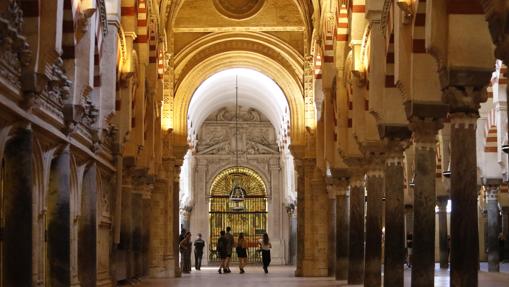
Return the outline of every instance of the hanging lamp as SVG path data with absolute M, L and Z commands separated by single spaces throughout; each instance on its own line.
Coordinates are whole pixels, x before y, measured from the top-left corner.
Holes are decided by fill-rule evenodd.
M 238 115 L 239 111 L 238 100 L 238 76 L 236 76 L 235 93 L 235 164 L 236 162 L 235 171 L 233 174 L 232 190 L 231 190 L 229 195 L 230 205 L 230 209 L 237 211 L 241 211 L 245 209 L 244 203 L 246 192 L 241 185 L 241 176 L 239 162 L 238 136 Z

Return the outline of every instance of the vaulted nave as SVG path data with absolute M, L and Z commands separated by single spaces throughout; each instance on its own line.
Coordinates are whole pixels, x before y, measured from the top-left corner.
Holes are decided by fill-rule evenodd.
M 509 61 L 509 5 L 503 0 L 1 0 L 0 5 L 0 287 L 51 286 L 239 286 L 375 286 L 450 287 L 509 286 L 509 151 L 506 65 Z M 234 273 L 243 257 L 247 261 L 246 274 L 219 274 L 217 270 L 228 273 L 228 260 Z M 199 234 L 205 243 L 203 250 L 195 245 Z

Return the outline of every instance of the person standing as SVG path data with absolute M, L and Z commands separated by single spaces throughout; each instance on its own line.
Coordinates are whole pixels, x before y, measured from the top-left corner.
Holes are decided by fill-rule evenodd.
M 226 250 L 227 251 L 225 267 L 225 273 L 231 273 L 229 266 L 231 260 L 233 245 L 234 247 L 234 238 L 232 234 L 231 233 L 231 227 L 228 226 L 226 229 L 226 233 L 225 237 L 227 241 Z
M 262 254 L 263 269 L 265 273 L 268 273 L 268 267 L 270 264 L 271 260 L 271 256 L 270 251 L 272 247 L 267 233 L 265 233 L 264 232 L 262 240 L 261 238 L 258 243 Z
M 201 263 L 203 254 L 203 250 L 205 245 L 205 241 L 202 238 L 202 237 L 201 233 L 198 233 L 197 238 L 194 242 L 194 246 L 195 264 L 195 269 L 197 270 L 201 270 Z
M 182 273 L 190 273 L 191 269 L 191 248 L 192 250 L 191 233 L 189 232 L 188 231 L 185 235 L 184 239 L 180 242 L 179 247 L 183 260 L 182 269 Z
M 246 273 L 245 272 L 244 268 L 247 264 L 247 243 L 244 237 L 244 233 L 243 235 L 242 231 L 239 235 L 236 249 L 237 255 L 239 259 L 239 264 L 240 274 Z
M 216 251 L 218 256 L 221 260 L 221 263 L 218 272 L 220 274 L 222 274 L 222 270 L 224 270 L 226 274 L 226 264 L 227 251 L 226 249 L 227 245 L 227 241 L 225 235 L 226 234 L 224 230 L 220 231 L 220 236 L 217 243 Z

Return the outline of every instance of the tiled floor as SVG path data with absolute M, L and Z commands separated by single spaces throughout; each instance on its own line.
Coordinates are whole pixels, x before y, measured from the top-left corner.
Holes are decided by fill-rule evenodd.
M 360 285 L 346 285 L 346 282 L 336 281 L 331 278 L 297 278 L 293 276 L 294 267 L 272 267 L 269 274 L 264 274 L 261 267 L 255 266 L 246 268 L 247 274 L 238 274 L 238 268 L 232 268 L 233 273 L 218 275 L 216 267 L 210 267 L 202 268 L 202 271 L 194 271 L 190 274 L 184 274 L 183 278 L 175 279 L 158 280 L 152 279 L 146 279 L 136 286 L 147 287 L 195 287 L 211 287 L 215 286 L 222 287 L 241 287 L 262 286 L 267 287 L 314 286 L 318 287 L 339 286 L 362 286 Z M 494 287 L 509 287 L 509 273 L 494 273 L 480 272 L 479 276 L 480 282 L 479 286 Z M 435 287 L 449 287 L 448 271 L 436 269 L 435 278 Z M 410 270 L 405 270 L 405 286 L 410 286 Z M 504 263 L 503 270 L 509 270 L 509 265 Z

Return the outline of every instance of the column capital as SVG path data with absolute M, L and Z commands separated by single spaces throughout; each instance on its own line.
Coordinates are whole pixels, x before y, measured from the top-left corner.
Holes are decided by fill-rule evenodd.
M 486 88 L 492 76 L 492 70 L 483 70 L 467 68 L 451 68 L 453 69 L 445 70 L 439 74 L 443 93 L 442 98 L 445 103 L 449 105 L 449 113 L 467 113 L 477 115 L 480 107 L 480 103 L 485 102 L 487 98 Z
M 430 119 L 412 118 L 409 126 L 413 133 L 413 140 L 416 148 L 423 149 L 436 149 L 436 137 L 439 129 L 443 127 L 442 119 Z
M 348 188 L 349 181 L 349 177 L 343 177 L 327 176 L 326 178 L 327 190 L 328 193 L 330 198 L 333 198 L 337 196 L 342 196 L 346 195 L 346 192 Z

